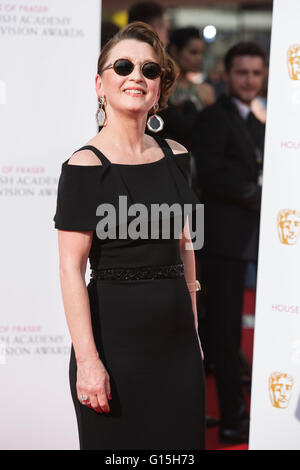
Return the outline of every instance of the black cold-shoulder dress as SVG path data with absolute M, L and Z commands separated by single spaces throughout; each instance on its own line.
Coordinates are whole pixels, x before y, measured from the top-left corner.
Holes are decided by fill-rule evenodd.
M 80 450 L 201 450 L 205 448 L 205 382 L 200 347 L 196 333 L 191 299 L 182 269 L 183 265 L 180 255 L 179 238 L 175 229 L 171 231 L 171 237 L 163 237 L 160 229 L 158 238 L 100 238 L 97 223 L 101 220 L 95 209 L 102 203 L 112 204 L 118 214 L 119 195 L 127 196 L 127 204 L 142 203 L 151 211 L 151 204 L 189 204 L 192 209 L 189 215 L 196 214 L 195 208 L 200 202 L 188 184 L 190 158 L 189 153 L 173 154 L 166 141 L 155 136 L 164 153 L 163 159 L 143 164 L 113 164 L 96 148 L 88 146 L 101 160 L 102 165 L 87 166 L 69 165 L 67 159 L 62 165 L 58 188 L 56 212 L 53 220 L 57 229 L 77 231 L 94 231 L 89 257 L 90 266 L 93 274 L 87 286 L 95 342 L 101 359 L 109 373 L 111 388 L 110 413 L 99 414 L 78 401 L 76 389 L 76 361 L 72 345 L 69 372 L 70 384 L 78 425 Z M 134 219 L 128 215 L 127 223 Z

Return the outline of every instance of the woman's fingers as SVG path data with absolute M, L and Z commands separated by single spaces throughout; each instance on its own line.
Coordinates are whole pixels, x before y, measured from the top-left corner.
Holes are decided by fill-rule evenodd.
M 100 405 L 96 394 L 81 394 L 78 398 L 82 405 L 86 406 L 93 409 L 99 413 L 102 413 L 103 411 Z
M 107 399 L 111 399 L 110 378 L 103 364 L 100 360 L 95 361 L 93 360 L 88 360 L 77 365 L 77 393 L 79 401 L 84 405 L 89 407 L 99 413 L 110 413 L 110 408 Z
M 201 344 L 200 347 L 202 359 L 204 362 L 204 353 L 202 349 Z
M 96 395 L 91 395 L 90 402 L 91 400 L 91 407 L 97 412 L 101 414 L 102 412 L 103 414 L 103 409 L 101 407 L 99 403 L 98 396 Z
M 201 343 L 199 335 L 197 334 L 199 344 L 201 353 L 202 360 L 204 360 L 204 353 L 203 352 Z
M 89 395 L 86 393 L 78 391 L 77 396 L 77 397 L 81 404 L 85 405 L 86 406 L 91 407 Z
M 95 410 L 96 412 L 101 413 L 105 412 L 109 414 L 110 410 L 108 402 L 108 397 L 105 391 L 101 389 L 97 394 L 87 394 L 81 393 L 78 398 L 81 403 L 82 404 L 86 406 Z
M 101 408 L 105 413 L 109 413 L 110 411 L 109 405 L 108 402 L 108 398 L 105 389 L 101 389 L 101 390 L 97 395 L 98 401 Z
M 108 378 L 105 383 L 106 391 L 107 396 L 110 401 L 112 399 L 111 392 L 110 382 L 109 378 Z

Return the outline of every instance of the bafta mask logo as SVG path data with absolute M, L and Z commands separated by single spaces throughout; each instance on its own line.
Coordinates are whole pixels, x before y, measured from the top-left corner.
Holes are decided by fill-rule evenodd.
M 295 80 L 300 80 L 300 44 L 295 44 L 297 45 L 293 45 L 288 48 L 287 57 L 287 61 L 288 71 L 290 79 Z
M 287 209 L 283 209 L 278 212 L 277 219 L 277 225 L 280 242 L 287 245 L 292 245 L 296 244 L 299 235 L 300 227 L 300 211 Z
M 288 406 L 291 396 L 294 380 L 292 376 L 285 373 L 277 372 L 272 372 L 269 377 L 269 392 L 270 398 L 272 405 L 276 408 L 284 409 Z

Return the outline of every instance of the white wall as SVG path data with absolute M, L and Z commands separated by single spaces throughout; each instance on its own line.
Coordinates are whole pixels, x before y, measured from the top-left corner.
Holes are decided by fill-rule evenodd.
M 299 133 L 300 111 L 300 74 L 296 74 L 300 66 L 300 52 L 290 46 L 300 44 L 299 28 L 300 6 L 299 0 L 275 0 L 273 15 L 266 137 L 259 256 L 254 349 L 254 361 L 252 385 L 251 410 L 250 449 L 276 449 L 281 450 L 300 449 L 300 246 L 300 186 L 299 182 L 300 168 L 300 144 Z M 287 59 L 288 51 L 292 52 L 292 59 L 295 75 L 291 74 Z
M 94 83 L 100 46 L 101 0 L 5 0 L 0 0 L 0 194 L 1 232 L 0 256 L 1 262 L 0 371 L 0 400 L 1 404 L 0 449 L 78 449 L 77 429 L 69 385 L 68 371 L 70 339 L 64 315 L 59 282 L 58 264 L 57 233 L 52 220 L 55 212 L 57 184 L 62 162 L 97 132 L 95 117 L 97 99 Z

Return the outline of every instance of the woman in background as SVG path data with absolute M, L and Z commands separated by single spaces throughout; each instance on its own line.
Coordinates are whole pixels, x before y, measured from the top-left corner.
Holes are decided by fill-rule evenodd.
M 164 129 L 161 135 L 165 138 L 170 138 L 179 142 L 192 152 L 193 133 L 195 129 L 194 123 L 199 112 L 206 107 L 214 103 L 215 99 L 215 95 L 213 87 L 209 84 L 203 81 L 200 83 L 196 83 L 190 78 L 201 76 L 201 68 L 203 60 L 203 55 L 205 46 L 198 29 L 194 27 L 186 27 L 176 29 L 171 33 L 168 47 L 168 51 L 170 55 L 176 63 L 180 72 L 168 101 L 168 107 L 161 114 L 166 124 Z M 192 155 L 191 162 L 191 184 L 197 194 L 199 195 L 197 186 L 195 162 Z
M 179 107 L 183 106 L 186 102 L 190 101 L 194 106 L 197 111 L 201 111 L 205 107 L 215 102 L 215 96 L 213 87 L 201 80 L 201 70 L 203 59 L 203 55 L 205 46 L 198 29 L 193 27 L 186 27 L 174 30 L 170 36 L 168 51 L 177 64 L 180 70 L 180 74 L 177 80 L 169 100 L 170 103 Z M 193 75 L 195 78 L 193 82 Z

